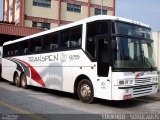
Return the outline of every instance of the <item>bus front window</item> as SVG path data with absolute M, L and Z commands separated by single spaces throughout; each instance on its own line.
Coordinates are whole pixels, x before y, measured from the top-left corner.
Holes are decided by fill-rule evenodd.
M 138 26 L 138 27 L 134 25 L 130 25 L 125 23 L 121 24 L 120 22 L 121 26 L 116 27 L 117 30 L 116 35 L 116 47 L 114 50 L 114 61 L 113 65 L 115 69 L 125 69 L 133 71 L 140 70 L 146 70 L 155 68 L 154 55 L 153 44 L 153 40 L 150 39 L 150 34 L 146 28 L 145 29 L 143 28 Z M 142 30 L 143 29 L 143 31 L 139 31 Z

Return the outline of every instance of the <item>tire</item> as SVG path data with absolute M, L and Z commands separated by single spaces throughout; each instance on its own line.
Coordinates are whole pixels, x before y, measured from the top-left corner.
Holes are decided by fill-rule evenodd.
M 18 74 L 17 72 L 14 76 L 14 82 L 17 87 L 20 87 L 20 79 Z
M 94 92 L 92 83 L 88 80 L 86 79 L 84 79 L 79 82 L 77 90 L 78 96 L 80 100 L 81 101 L 85 103 L 92 103 L 94 100 Z
M 15 82 L 9 82 L 10 85 L 15 85 Z
M 27 79 L 25 74 L 22 74 L 20 78 L 21 83 L 21 87 L 25 89 L 27 89 Z

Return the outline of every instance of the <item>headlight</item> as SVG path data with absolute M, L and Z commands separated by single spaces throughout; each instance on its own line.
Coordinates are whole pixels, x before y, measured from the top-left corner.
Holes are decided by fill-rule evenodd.
M 128 85 L 129 84 L 129 80 L 125 80 L 125 85 Z
M 124 81 L 120 80 L 119 83 L 119 85 L 124 85 Z
M 119 80 L 119 85 L 133 85 L 134 84 L 134 80 L 132 79 L 126 79 L 124 80 Z
M 127 79 L 126 81 L 126 85 L 133 85 L 134 84 L 134 80 L 132 79 Z

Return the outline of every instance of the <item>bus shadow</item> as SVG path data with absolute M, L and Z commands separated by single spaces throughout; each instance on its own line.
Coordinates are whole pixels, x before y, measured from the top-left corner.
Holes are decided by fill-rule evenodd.
M 33 86 L 28 85 L 27 90 L 31 91 L 30 92 L 30 94 L 42 94 L 40 93 L 44 94 L 48 94 L 46 95 L 51 96 L 53 95 L 57 97 L 62 97 L 71 98 L 75 99 L 74 98 L 78 99 L 77 96 L 76 98 L 74 94 L 61 91 L 50 89 L 44 88 Z M 8 81 L 0 77 L 0 83 L 4 83 L 9 84 L 15 87 L 17 86 L 13 85 L 13 82 L 12 84 Z
M 96 102 L 94 103 L 99 104 L 112 107 L 119 108 L 131 108 L 141 106 L 152 103 L 160 101 L 160 96 L 156 95 L 148 95 L 150 96 L 145 96 L 132 99 L 128 100 L 118 101 L 112 101 L 108 100 L 96 99 Z
M 69 98 L 73 98 L 74 100 L 75 96 L 74 98 L 74 94 L 65 92 L 64 91 L 60 91 L 51 89 L 43 88 L 32 86 L 28 86 L 28 89 L 31 91 L 33 91 L 37 93 L 37 94 L 42 93 L 44 93 L 48 95 L 48 96 L 52 96 L 53 95 L 57 97 L 62 97 Z
M 141 106 L 152 103 L 160 101 L 160 96 L 156 95 L 158 96 L 154 95 L 150 95 L 148 96 L 147 96 L 131 99 L 130 100 L 116 101 L 105 100 L 96 98 L 94 102 L 92 103 L 90 104 L 93 105 L 91 104 L 95 105 L 99 105 L 97 104 L 109 107 L 118 108 L 131 108 Z M 73 99 L 74 100 L 79 101 L 78 97 L 74 94 L 73 93 L 69 93 L 61 91 L 54 90 L 50 89 L 35 87 L 30 86 L 29 89 L 34 90 L 32 91 L 47 93 L 47 94 L 52 96 L 52 95 L 56 96 L 56 97 Z M 84 104 L 83 102 L 82 104 Z

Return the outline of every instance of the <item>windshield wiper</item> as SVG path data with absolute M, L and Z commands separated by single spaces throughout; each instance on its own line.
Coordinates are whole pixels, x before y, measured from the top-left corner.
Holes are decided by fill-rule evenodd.
M 144 52 L 144 48 L 142 51 L 142 56 L 144 67 L 145 65 L 146 61 L 148 65 L 149 64 L 150 67 L 152 71 L 153 69 L 153 67 L 149 60 L 145 57 Z
M 153 70 L 153 67 L 149 60 L 144 56 L 144 60 L 150 65 L 151 70 Z

